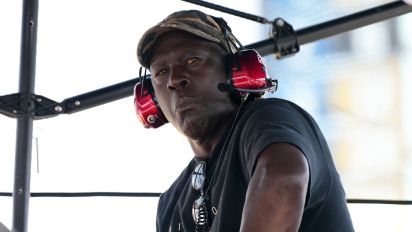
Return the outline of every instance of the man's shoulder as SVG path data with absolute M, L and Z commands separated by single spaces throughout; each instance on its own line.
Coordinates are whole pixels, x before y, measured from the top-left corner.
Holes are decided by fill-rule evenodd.
M 251 102 L 246 106 L 243 114 L 249 118 L 251 116 L 259 117 L 262 115 L 267 115 L 274 114 L 279 116 L 288 118 L 301 115 L 299 116 L 310 117 L 310 114 L 300 106 L 293 102 L 285 99 L 277 98 L 261 98 L 255 100 Z

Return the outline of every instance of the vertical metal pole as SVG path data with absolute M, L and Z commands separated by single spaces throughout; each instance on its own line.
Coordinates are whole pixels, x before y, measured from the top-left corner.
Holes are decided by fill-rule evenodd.
M 29 94 L 34 93 L 36 55 L 37 33 L 38 11 L 38 0 L 23 0 L 22 25 L 20 59 L 20 69 L 19 92 L 22 95 L 19 115 L 17 119 L 16 146 L 15 170 L 13 196 L 13 213 L 12 232 L 26 232 L 28 227 L 28 216 L 30 192 L 31 163 L 32 149 L 32 140 L 33 120 L 27 112 L 34 106 Z

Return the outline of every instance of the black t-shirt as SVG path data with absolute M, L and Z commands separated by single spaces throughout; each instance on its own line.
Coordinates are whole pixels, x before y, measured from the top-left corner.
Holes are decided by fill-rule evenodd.
M 217 232 L 224 232 L 239 231 L 244 203 L 248 185 L 253 174 L 255 165 L 259 155 L 268 145 L 275 143 L 290 143 L 302 151 L 308 161 L 310 174 L 309 186 L 302 219 L 299 231 L 333 232 L 340 231 L 344 232 L 354 231 L 346 203 L 346 199 L 339 175 L 335 167 L 327 144 L 317 124 L 309 114 L 294 103 L 281 99 L 271 98 L 269 99 L 259 99 L 245 105 L 239 114 L 236 125 L 232 131 L 227 131 L 223 139 L 216 147 L 210 159 L 206 160 L 206 179 L 209 187 L 207 205 L 210 231 Z M 157 231 L 164 232 L 186 231 L 191 232 L 196 231 L 192 213 L 193 202 L 201 195 L 198 190 L 193 189 L 191 182 L 192 173 L 198 160 L 194 158 L 167 191 L 161 195 L 158 206 L 157 217 Z M 228 141 L 224 142 L 227 137 Z

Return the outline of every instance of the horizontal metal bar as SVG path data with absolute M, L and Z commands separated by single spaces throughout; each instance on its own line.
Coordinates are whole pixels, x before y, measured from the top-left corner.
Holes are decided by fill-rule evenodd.
M 138 83 L 139 78 L 135 78 L 130 80 L 113 85 L 109 86 L 99 89 L 83 94 L 68 98 L 61 102 L 61 104 L 64 108 L 63 112 L 71 114 L 77 112 L 94 107 L 100 105 L 124 98 L 132 95 L 134 86 Z
M 312 26 L 297 30 L 296 32 L 299 45 L 302 45 L 345 32 L 365 26 L 408 13 L 412 12 L 412 6 L 406 4 L 402 1 L 391 2 L 377 7 L 362 11 L 339 18 L 322 23 Z M 246 48 L 255 49 L 263 56 L 273 54 L 275 50 L 275 43 L 272 38 L 270 38 L 246 46 Z
M 300 45 L 318 40 L 354 29 L 407 13 L 412 12 L 412 6 L 410 6 L 401 1 L 396 1 L 360 12 L 322 23 L 296 31 L 298 42 L 299 40 Z M 138 78 L 136 78 L 87 93 L 66 99 L 61 103 L 64 109 L 63 113 L 73 113 L 100 105 L 131 96 L 133 93 L 133 88 L 136 83 L 138 83 Z M 275 44 L 272 38 L 270 38 L 246 46 L 247 49 L 255 49 L 263 56 L 273 54 L 275 50 Z
M 31 193 L 31 197 L 159 197 L 162 193 L 154 192 L 38 192 L 34 193 Z M 360 204 L 383 204 L 404 205 L 412 205 L 412 200 L 399 200 L 377 199 L 346 199 L 347 203 Z M 0 192 L 0 196 L 11 197 L 13 193 L 7 192 Z
M 411 12 L 412 12 L 412 6 L 407 5 L 402 1 L 397 1 L 380 6 L 356 13 L 319 24 L 298 30 L 297 33 L 299 44 L 301 45 L 312 42 L 331 36 L 352 30 L 375 23 L 382 21 Z

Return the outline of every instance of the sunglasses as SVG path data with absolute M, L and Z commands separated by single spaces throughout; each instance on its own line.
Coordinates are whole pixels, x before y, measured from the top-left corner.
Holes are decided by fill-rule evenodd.
M 196 225 L 199 226 L 207 226 L 207 219 L 206 196 L 206 191 L 204 190 L 206 175 L 206 162 L 204 161 L 200 161 L 196 166 L 192 174 L 192 180 L 191 178 L 192 187 L 196 190 L 200 191 L 200 195 L 194 202 L 192 208 L 192 213 L 193 219 Z

